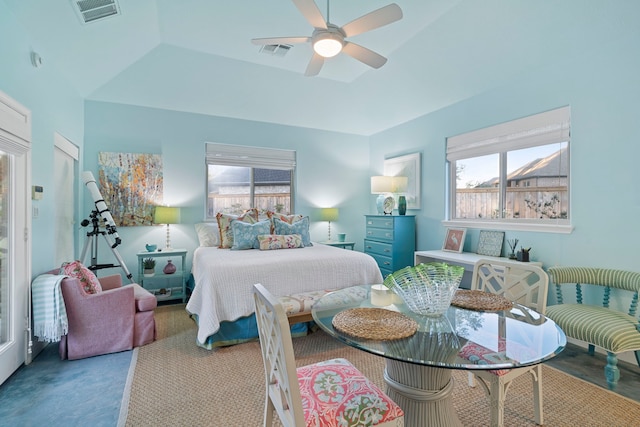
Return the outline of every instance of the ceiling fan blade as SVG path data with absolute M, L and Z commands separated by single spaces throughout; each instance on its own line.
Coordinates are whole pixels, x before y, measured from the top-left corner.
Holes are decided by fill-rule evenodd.
M 347 37 L 353 36 L 384 26 L 399 20 L 403 17 L 401 8 L 397 4 L 393 3 L 388 5 L 360 17 L 344 25 L 341 29 Z
M 309 41 L 312 39 L 309 37 L 304 37 L 286 37 L 264 38 L 255 38 L 250 41 L 256 45 L 268 45 L 287 44 L 291 44 L 304 43 Z
M 309 23 L 315 28 L 327 29 L 327 25 L 325 20 L 321 12 L 317 6 L 314 0 L 292 0 L 294 4 Z
M 345 42 L 345 44 L 342 51 L 348 55 L 376 69 L 382 67 L 387 61 L 387 59 L 379 54 L 364 47 L 353 43 Z
M 309 63 L 305 72 L 305 76 L 314 76 L 318 75 L 324 63 L 324 58 L 320 55 L 314 52 L 314 54 L 311 59 Z

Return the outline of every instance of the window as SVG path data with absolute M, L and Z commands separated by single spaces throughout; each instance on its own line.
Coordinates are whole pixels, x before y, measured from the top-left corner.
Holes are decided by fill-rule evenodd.
M 214 219 L 217 212 L 238 214 L 249 208 L 257 208 L 262 215 L 268 210 L 288 214 L 292 212 L 293 200 L 293 188 L 296 151 L 210 143 L 206 143 L 207 176 L 207 188 L 206 219 Z
M 486 227 L 489 222 L 498 228 L 527 230 L 556 231 L 570 230 L 569 173 L 570 111 L 569 106 L 453 137 L 447 138 L 447 160 L 449 164 L 450 189 L 448 221 L 459 224 L 463 221 L 467 227 Z

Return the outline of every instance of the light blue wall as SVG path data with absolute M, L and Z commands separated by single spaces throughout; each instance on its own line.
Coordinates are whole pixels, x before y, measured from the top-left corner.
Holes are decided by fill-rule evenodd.
M 164 171 L 164 203 L 182 207 L 181 225 L 171 225 L 171 242 L 173 247 L 187 248 L 190 253 L 188 260 L 190 264 L 192 251 L 198 246 L 193 224 L 203 221 L 205 209 L 205 142 L 212 142 L 297 150 L 297 159 L 295 212 L 316 218 L 318 207 L 339 207 L 340 219 L 332 225 L 332 233 L 344 232 L 357 242 L 356 248 L 362 249 L 365 213 L 370 200 L 369 187 L 369 155 L 368 138 L 359 136 L 187 113 L 98 102 L 86 102 L 85 170 L 91 170 L 97 178 L 99 151 L 162 154 Z M 118 232 L 123 242 L 117 250 L 134 276 L 137 269 L 136 253 L 144 248 L 145 243 L 156 243 L 164 247 L 165 231 L 164 227 L 149 226 L 145 227 L 119 227 Z M 316 241 L 326 240 L 327 222 L 314 222 L 311 227 L 311 237 Z M 113 255 L 105 244 L 98 249 L 99 262 L 113 262 Z M 84 216 L 88 215 L 92 207 L 91 199 L 86 198 Z
M 640 27 L 622 30 L 615 42 L 593 46 L 587 51 L 567 51 L 564 59 L 547 68 L 533 69 L 498 88 L 373 136 L 371 140 L 371 166 L 374 171 L 381 171 L 384 158 L 414 152 L 422 152 L 422 209 L 417 212 L 418 250 L 441 249 L 445 228 L 441 223 L 445 215 L 445 141 L 446 137 L 567 105 L 571 106 L 571 221 L 576 229 L 570 234 L 507 232 L 507 238 L 517 237 L 525 247 L 532 246 L 532 258 L 543 262 L 546 267 L 557 265 L 588 265 L 638 270 L 640 231 L 637 220 L 640 215 L 640 193 L 637 175 L 640 156 L 640 103 L 640 80 L 637 73 L 640 68 Z M 464 251 L 476 251 L 479 230 L 468 230 Z
M 40 211 L 38 217 L 32 219 L 32 272 L 34 276 L 54 267 L 55 255 L 54 225 L 53 173 L 54 131 L 60 134 L 82 148 L 84 135 L 84 101 L 47 60 L 46 52 L 31 40 L 22 27 L 16 24 L 16 19 L 4 3 L 0 1 L 0 56 L 2 65 L 0 67 L 0 90 L 30 110 L 32 114 L 32 184 L 44 186 L 44 198 L 40 201 L 34 201 L 32 205 Z M 30 54 L 32 50 L 38 51 L 43 58 L 43 67 L 36 69 L 31 65 Z

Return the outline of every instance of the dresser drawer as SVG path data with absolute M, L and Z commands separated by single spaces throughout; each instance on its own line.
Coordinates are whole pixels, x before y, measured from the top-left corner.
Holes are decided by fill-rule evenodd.
M 373 253 L 369 253 L 369 255 L 373 257 L 378 265 L 381 271 L 383 270 L 392 271 L 392 258 L 390 257 L 385 256 Z
M 369 217 L 366 221 L 366 225 L 367 229 L 371 227 L 378 228 L 393 229 L 394 222 L 392 217 L 387 218 L 383 217 Z
M 393 251 L 393 247 L 391 243 L 386 243 L 365 239 L 365 252 L 370 254 L 374 254 L 383 255 L 388 257 L 392 257 Z
M 375 228 L 367 226 L 366 231 L 366 239 L 373 239 L 386 241 L 393 242 L 394 236 L 394 232 L 393 228 L 389 229 Z

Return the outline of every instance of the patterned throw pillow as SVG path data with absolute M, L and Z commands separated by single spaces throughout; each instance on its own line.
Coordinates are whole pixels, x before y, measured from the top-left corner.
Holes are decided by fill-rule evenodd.
M 213 222 L 209 223 L 199 223 L 195 224 L 195 227 L 197 234 L 200 246 L 210 247 L 214 247 L 219 245 L 220 232 L 219 231 L 218 224 Z
M 231 223 L 234 219 L 252 224 L 258 222 L 258 209 L 250 209 L 245 211 L 239 216 L 229 214 L 217 213 L 216 217 L 218 224 L 220 235 L 220 239 L 219 248 L 231 248 L 233 245 L 233 234 L 231 226 Z
M 298 221 L 303 220 L 304 216 L 299 214 L 287 215 L 269 211 L 265 213 L 271 222 L 271 228 L 270 233 L 275 235 L 275 229 L 274 218 L 277 218 L 286 223 L 291 224 Z
M 85 294 L 94 294 L 102 292 L 101 284 L 93 272 L 86 267 L 78 260 L 69 263 L 67 262 L 63 263 L 59 272 L 60 275 L 65 275 L 79 279 L 81 287 Z
M 295 248 L 299 248 L 303 247 L 301 234 L 281 235 L 266 234 L 264 235 L 259 235 L 257 238 L 259 242 L 259 249 L 262 250 L 290 249 Z
M 309 217 L 304 217 L 302 220 L 289 224 L 277 218 L 274 218 L 274 230 L 275 234 L 283 235 L 300 234 L 302 238 L 303 245 L 304 247 L 313 246 L 310 239 L 309 228 Z
M 270 221 L 266 220 L 252 224 L 234 219 L 231 224 L 233 236 L 233 244 L 231 249 L 234 250 L 259 249 L 260 245 L 259 246 L 258 236 L 269 233 L 270 227 Z

